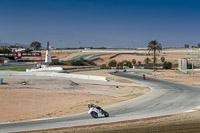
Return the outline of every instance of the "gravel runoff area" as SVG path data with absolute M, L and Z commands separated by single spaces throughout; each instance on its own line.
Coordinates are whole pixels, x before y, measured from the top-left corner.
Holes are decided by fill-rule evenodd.
M 25 121 L 33 119 L 39 119 L 55 117 L 59 117 L 66 116 L 82 112 L 88 111 L 87 103 L 93 103 L 103 107 L 109 105 L 123 101 L 128 100 L 133 98 L 144 94 L 150 91 L 149 88 L 133 83 L 127 83 L 113 82 L 95 81 L 61 78 L 50 77 L 28 76 L 0 76 L 4 78 L 3 83 L 0 87 L 0 123 L 9 122 Z

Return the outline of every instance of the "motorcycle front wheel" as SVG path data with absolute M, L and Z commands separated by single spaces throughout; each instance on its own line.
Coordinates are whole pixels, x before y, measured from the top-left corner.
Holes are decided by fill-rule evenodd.
M 93 111 L 90 113 L 93 118 L 98 118 L 98 114 L 95 112 Z

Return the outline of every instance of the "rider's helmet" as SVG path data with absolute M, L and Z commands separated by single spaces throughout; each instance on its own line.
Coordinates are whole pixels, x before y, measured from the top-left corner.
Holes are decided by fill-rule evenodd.
M 88 103 L 88 108 L 91 108 L 92 106 L 92 104 L 90 103 Z
M 95 107 L 95 105 L 90 103 L 88 103 L 88 107 L 91 108 L 91 107 Z

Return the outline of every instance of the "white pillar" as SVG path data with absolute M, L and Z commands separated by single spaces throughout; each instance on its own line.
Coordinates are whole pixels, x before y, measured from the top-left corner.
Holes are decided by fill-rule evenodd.
M 52 62 L 51 57 L 51 55 L 50 50 L 46 50 L 45 63 L 51 63 Z

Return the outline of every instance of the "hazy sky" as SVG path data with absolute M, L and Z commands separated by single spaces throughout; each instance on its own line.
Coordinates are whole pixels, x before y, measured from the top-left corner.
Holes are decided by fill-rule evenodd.
M 2 43 L 17 43 L 30 44 L 31 42 L 36 40 L 41 42 L 44 46 L 48 40 L 50 44 L 56 47 L 83 47 L 87 46 L 100 47 L 104 46 L 107 47 L 124 47 L 128 48 L 139 47 L 146 47 L 151 40 L 156 39 L 165 47 L 183 46 L 185 43 L 195 45 L 200 42 L 200 0 L 0 0 L 0 39 Z

